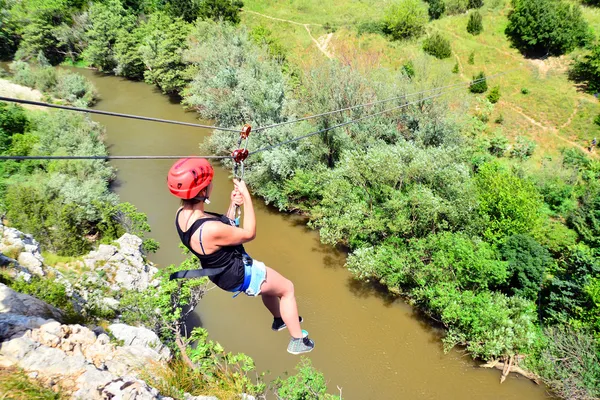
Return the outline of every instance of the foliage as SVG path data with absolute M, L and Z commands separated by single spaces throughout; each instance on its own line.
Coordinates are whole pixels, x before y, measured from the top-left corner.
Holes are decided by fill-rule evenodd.
M 482 219 L 481 231 L 485 238 L 492 241 L 498 241 L 515 234 L 524 234 L 532 231 L 540 221 L 541 197 L 533 184 L 519 177 L 495 163 L 487 163 L 480 167 L 475 179 L 479 190 L 479 214 Z
M 409 78 L 413 78 L 415 75 L 415 69 L 414 64 L 410 59 L 409 61 L 402 65 L 402 72 Z
M 477 9 L 483 7 L 484 3 L 484 1 L 482 0 L 469 0 L 468 4 L 468 8 L 471 9 Z
M 12 145 L 14 135 L 23 134 L 29 129 L 29 121 L 23 108 L 17 105 L 0 102 L 0 152 L 5 153 Z
M 529 94 L 529 89 L 524 87 L 522 88 L 521 89 L 521 93 L 525 95 Z
M 473 77 L 473 79 L 470 84 L 469 89 L 471 93 L 482 93 L 486 92 L 488 88 L 487 81 L 486 77 L 484 72 L 483 71 Z
M 49 93 L 74 105 L 79 106 L 85 106 L 92 105 L 96 100 L 98 95 L 94 86 L 84 77 L 77 73 L 62 70 L 58 70 L 49 66 L 35 67 L 20 61 L 16 61 L 10 65 L 15 83 L 37 89 L 43 92 Z
M 600 114 L 598 115 L 594 118 L 594 123 L 599 126 L 600 126 Z
M 184 58 L 189 64 L 189 75 L 195 77 L 184 92 L 184 104 L 198 111 L 203 118 L 216 120 L 218 125 L 237 126 L 241 119 L 251 124 L 264 125 L 282 120 L 282 113 L 285 102 L 284 79 L 279 65 L 267 56 L 265 48 L 259 48 L 249 37 L 246 31 L 228 25 L 209 22 L 199 22 L 192 34 L 193 39 L 191 47 L 186 52 Z
M 521 160 L 525 160 L 532 156 L 535 150 L 536 146 L 535 142 L 523 136 L 518 136 L 517 141 L 511 150 L 511 157 L 517 158 Z
M 466 12 L 468 8 L 469 1 L 467 0 L 444 0 L 446 12 L 450 15 L 462 14 Z
M 596 182 L 590 182 L 583 187 L 577 199 L 579 207 L 570 214 L 568 218 L 569 227 L 570 225 L 590 247 L 600 247 L 600 185 Z
M 280 379 L 275 381 L 276 391 L 278 398 L 289 400 L 333 400 L 341 397 L 331 395 L 326 393 L 327 389 L 327 385 L 323 374 L 313 368 L 310 359 L 303 357 L 296 367 L 298 373 L 284 380 Z
M 499 86 L 494 86 L 491 90 L 487 97 L 487 98 L 492 104 L 496 104 L 499 101 L 500 97 L 500 90 Z
M 536 367 L 537 372 L 543 377 L 546 384 L 558 395 L 563 398 L 573 399 L 591 400 L 600 397 L 600 348 L 589 333 L 579 329 L 573 329 L 567 326 L 558 326 L 548 328 L 544 331 L 548 338 L 546 347 L 542 352 L 539 363 Z
M 14 280 L 8 285 L 15 291 L 33 296 L 65 312 L 65 318 L 62 322 L 71 324 L 84 322 L 84 318 L 75 308 L 70 298 L 67 294 L 65 286 L 55 280 L 47 279 L 43 279 L 33 275 L 28 282 L 20 278 Z
M 467 32 L 473 35 L 479 35 L 483 30 L 482 18 L 481 14 L 477 11 L 475 11 L 471 13 L 470 12 L 469 19 L 467 26 Z
M 595 93 L 600 92 L 600 45 L 597 45 L 592 48 L 590 53 L 581 58 L 581 57 L 576 58 L 575 62 L 570 69 L 569 74 L 570 79 L 580 82 L 584 82 L 586 85 L 586 89 L 591 93 Z M 600 117 L 597 117 L 595 121 L 600 125 Z
M 82 56 L 94 66 L 102 71 L 113 72 L 117 65 L 115 58 L 115 47 L 119 34 L 122 30 L 129 31 L 135 27 L 135 17 L 126 10 L 120 0 L 108 0 L 105 2 L 98 2 L 92 3 L 89 12 L 89 24 L 86 30 L 85 34 L 88 45 Z
M 525 54 L 542 55 L 548 54 L 557 55 L 565 54 L 582 45 L 588 40 L 589 36 L 588 26 L 582 15 L 579 5 L 566 2 L 562 0 L 513 0 L 513 8 L 508 16 L 509 22 L 506 28 L 505 32 L 512 42 L 514 46 Z
M 390 35 L 395 40 L 399 40 L 413 38 L 421 36 L 425 32 L 425 27 L 429 19 L 428 10 L 427 5 L 420 0 L 397 0 L 389 6 L 385 13 L 384 20 L 386 27 L 386 33 Z
M 569 249 L 559 261 L 558 268 L 548 287 L 544 290 L 542 311 L 547 321 L 555 323 L 564 323 L 576 326 L 587 325 L 598 333 L 600 332 L 600 317 L 595 290 L 591 289 L 597 284 L 596 279 L 600 278 L 600 259 L 595 255 L 594 251 L 582 245 L 577 245 Z
M 489 143 L 488 151 L 493 155 L 497 157 L 503 157 L 507 149 L 508 145 L 508 139 L 502 133 L 498 133 L 493 137 L 492 137 Z
M 459 66 L 458 62 L 456 62 L 452 70 L 452 73 L 457 74 L 460 72 Z
M 239 13 L 243 6 L 243 2 L 239 0 L 204 0 L 199 2 L 198 13 L 198 17 L 202 19 L 211 19 L 218 22 L 224 21 L 225 22 L 229 22 L 237 25 L 240 21 Z M 189 22 L 193 22 L 193 18 L 192 20 L 185 19 Z
M 423 50 L 427 53 L 439 59 L 447 58 L 451 56 L 452 52 L 450 45 L 450 41 L 442 36 L 440 33 L 436 32 L 436 33 L 426 38 L 423 44 Z
M 553 263 L 549 252 L 531 237 L 527 235 L 518 234 L 508 238 L 500 247 L 500 253 L 503 259 L 508 262 L 508 271 L 509 277 L 504 291 L 511 295 L 515 295 L 532 300 L 537 300 L 542 284 L 545 272 L 550 269 Z
M 25 372 L 13 367 L 0 368 L 0 397 L 13 400 L 29 400 L 33 399 L 40 400 L 60 400 L 68 398 L 61 393 L 57 393 L 50 389 L 45 388 L 42 384 L 28 377 Z
M 429 6 L 428 10 L 429 16 L 431 20 L 435 20 L 441 18 L 444 13 L 446 9 L 446 5 L 444 1 L 442 0 L 428 0 L 425 2 L 427 2 Z
M 468 60 L 468 64 L 473 65 L 474 65 L 474 61 L 475 53 L 474 51 L 470 53 L 469 56 Z

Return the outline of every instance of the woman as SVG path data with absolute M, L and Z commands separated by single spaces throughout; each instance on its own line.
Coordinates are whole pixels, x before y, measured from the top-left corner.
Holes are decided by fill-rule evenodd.
M 182 205 L 177 212 L 176 227 L 182 242 L 190 251 L 198 257 L 202 266 L 202 274 L 208 276 L 213 283 L 224 290 L 239 293 L 243 292 L 250 296 L 260 295 L 264 304 L 274 317 L 271 329 L 278 331 L 287 328 L 292 336 L 287 351 L 293 354 L 309 353 L 314 347 L 314 343 L 300 327 L 301 317 L 299 317 L 292 282 L 259 261 L 250 259 L 242 245 L 254 239 L 256 234 L 256 224 L 255 215 L 250 195 L 244 181 L 234 180 L 234 189 L 231 194 L 231 202 L 226 216 L 204 211 L 205 204 L 209 204 L 209 199 L 212 189 L 213 168 L 206 159 L 183 158 L 177 161 L 171 168 L 168 175 L 168 185 L 171 193 L 182 199 Z M 243 227 L 237 227 L 233 220 L 236 206 L 244 205 Z

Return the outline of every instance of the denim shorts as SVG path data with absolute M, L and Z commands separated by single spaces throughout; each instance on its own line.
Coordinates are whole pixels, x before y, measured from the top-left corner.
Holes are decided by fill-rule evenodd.
M 250 281 L 247 288 L 244 293 L 249 296 L 258 296 L 261 292 L 261 287 L 262 283 L 266 281 L 266 268 L 265 264 L 257 260 L 252 260 L 252 265 L 245 265 L 246 275 L 250 277 Z M 236 297 L 240 293 L 244 285 L 243 284 L 231 292 L 238 292 L 233 296 Z

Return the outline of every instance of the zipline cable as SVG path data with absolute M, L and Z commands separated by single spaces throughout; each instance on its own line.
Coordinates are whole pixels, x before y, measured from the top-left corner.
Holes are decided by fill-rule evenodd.
M 44 107 L 61 109 L 80 112 L 118 117 L 156 122 L 180 125 L 217 130 L 233 132 L 239 132 L 238 129 L 206 125 L 194 123 L 190 123 L 181 121 L 169 120 L 150 117 L 145 117 L 136 115 L 119 113 L 92 109 L 60 105 L 36 101 L 19 99 L 1 96 L 0 97 L 0 101 L 3 101 L 17 103 Z
M 334 129 L 358 122 L 365 119 L 410 106 L 411 105 L 417 104 L 427 100 L 439 97 L 452 91 L 450 91 L 440 93 L 411 102 L 407 103 L 397 106 L 375 113 L 371 114 L 349 121 L 338 124 L 331 127 L 326 128 L 298 137 L 273 145 L 267 146 L 251 152 L 250 151 L 249 156 L 263 151 L 271 150 L 278 147 L 288 144 Z M 455 89 L 454 91 L 459 89 Z

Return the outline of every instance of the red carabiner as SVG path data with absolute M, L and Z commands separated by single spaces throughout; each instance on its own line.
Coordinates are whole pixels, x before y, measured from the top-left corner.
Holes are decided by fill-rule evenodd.
M 247 149 L 237 149 L 232 152 L 232 156 L 233 160 L 237 163 L 241 163 L 242 162 L 248 157 L 249 153 Z
M 246 139 L 249 137 L 251 130 L 251 125 L 247 124 L 245 124 L 242 129 L 240 134 L 241 138 Z

